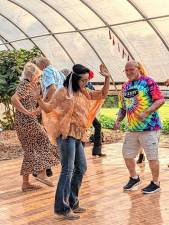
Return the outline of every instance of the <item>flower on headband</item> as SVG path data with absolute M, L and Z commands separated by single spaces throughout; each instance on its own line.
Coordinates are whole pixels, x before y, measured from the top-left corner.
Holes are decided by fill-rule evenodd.
M 89 79 L 91 79 L 95 76 L 94 75 L 93 71 L 89 71 Z

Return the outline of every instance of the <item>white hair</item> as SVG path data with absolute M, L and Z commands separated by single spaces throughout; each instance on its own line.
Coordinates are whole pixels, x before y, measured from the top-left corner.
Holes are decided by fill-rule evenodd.
M 43 67 L 45 68 L 51 64 L 50 60 L 48 58 L 44 57 L 40 56 L 42 57 L 39 57 L 35 59 L 36 61 L 36 63 L 34 63 L 38 66 L 41 65 L 45 66 Z
M 62 69 L 61 71 L 65 76 L 66 77 L 72 72 L 68 69 L 66 68 Z
M 20 78 L 20 80 L 28 79 L 31 80 L 34 75 L 39 72 L 40 72 L 40 69 L 34 64 L 30 62 L 29 62 L 25 64 L 22 74 Z

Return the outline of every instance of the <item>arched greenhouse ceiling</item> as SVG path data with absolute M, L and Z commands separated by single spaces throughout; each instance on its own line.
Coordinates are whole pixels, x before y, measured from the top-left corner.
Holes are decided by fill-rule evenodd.
M 116 82 L 125 80 L 124 70 L 124 66 L 128 58 L 137 60 L 143 63 L 151 76 L 157 81 L 161 82 L 169 78 L 169 0 L 0 0 L 0 50 L 11 49 L 19 49 L 21 48 L 30 49 L 34 46 L 40 47 L 44 55 L 51 59 L 52 63 L 59 69 L 68 68 L 70 69 L 74 63 L 82 63 L 95 71 L 96 75 L 93 81 L 103 81 L 98 72 L 98 67 L 101 62 L 106 64 Z

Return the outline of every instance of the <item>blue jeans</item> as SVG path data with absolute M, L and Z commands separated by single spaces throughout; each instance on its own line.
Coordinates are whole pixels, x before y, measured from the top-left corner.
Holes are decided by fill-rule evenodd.
M 61 172 L 56 192 L 55 199 L 54 211 L 59 214 L 63 214 L 70 211 L 71 209 L 75 209 L 79 206 L 79 202 L 78 197 L 79 192 L 83 177 L 84 174 L 87 168 L 86 157 L 85 159 L 84 149 L 81 141 L 76 139 L 72 137 L 68 137 L 67 139 L 63 139 L 59 140 L 60 149 L 61 155 Z

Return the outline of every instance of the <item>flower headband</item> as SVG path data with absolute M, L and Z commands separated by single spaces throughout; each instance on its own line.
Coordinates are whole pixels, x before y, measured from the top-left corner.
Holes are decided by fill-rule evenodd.
M 94 76 L 93 70 L 92 72 L 90 69 L 89 74 L 89 80 L 93 78 Z

